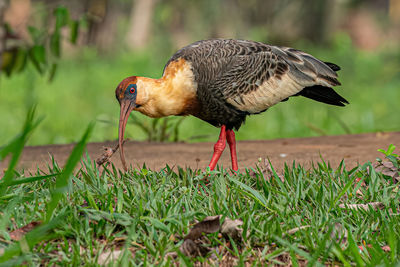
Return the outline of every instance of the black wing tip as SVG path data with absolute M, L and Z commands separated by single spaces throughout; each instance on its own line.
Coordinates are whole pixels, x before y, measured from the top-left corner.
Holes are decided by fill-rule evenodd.
M 319 85 L 315 85 L 317 86 L 307 87 L 302 90 L 302 91 L 297 94 L 311 99 L 320 102 L 331 105 L 338 106 L 342 106 L 342 107 L 349 103 L 348 101 L 333 90 L 332 88 Z
M 337 106 L 344 107 L 348 104 L 350 103 L 346 100 L 347 101 L 343 101 L 332 104 L 330 103 L 326 103 L 328 104 Z
M 326 104 L 337 106 L 344 107 L 348 104 L 350 103 L 345 99 L 342 100 L 344 101 L 340 100 L 327 102 L 321 101 L 319 102 L 322 102 Z
M 326 101 L 322 100 L 317 100 L 317 101 L 327 104 L 335 106 L 345 107 L 345 106 L 350 103 L 345 99 L 343 97 L 343 100 L 330 100 Z
M 334 71 L 336 72 L 341 70 L 340 66 L 337 65 L 333 63 L 329 62 L 324 62 L 328 67 L 329 65 L 329 69 L 330 68 Z

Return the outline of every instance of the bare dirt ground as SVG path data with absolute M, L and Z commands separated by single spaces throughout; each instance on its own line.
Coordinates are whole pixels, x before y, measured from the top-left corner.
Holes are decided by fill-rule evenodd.
M 268 140 L 252 141 L 239 141 L 237 145 L 239 166 L 241 170 L 255 166 L 259 159 L 269 158 L 275 168 L 281 169 L 286 161 L 289 165 L 294 161 L 310 168 L 312 162 L 321 161 L 320 154 L 325 161 L 329 161 L 333 167 L 337 167 L 341 160 L 344 159 L 346 166 L 350 168 L 368 161 L 374 161 L 377 156 L 383 157 L 381 153 L 377 152 L 378 148 L 386 149 L 390 143 L 400 147 L 400 132 L 392 132 L 390 133 L 371 133 L 367 134 L 301 138 Z M 145 163 L 147 167 L 153 170 L 159 170 L 167 165 L 176 166 L 196 168 L 204 168 L 208 165 L 213 149 L 213 143 L 195 143 L 191 144 L 181 143 L 159 143 L 137 142 L 125 142 L 126 162 L 134 167 L 140 167 Z M 33 171 L 38 167 L 43 170 L 47 170 L 46 164 L 50 164 L 50 155 L 54 156 L 59 165 L 63 166 L 73 147 L 73 143 L 68 145 L 57 145 L 26 147 L 21 158 L 18 169 Z M 103 153 L 103 146 L 114 147 L 117 142 L 106 142 L 104 143 L 90 143 L 87 147 L 90 157 L 95 160 Z M 228 145 L 219 163 L 227 169 L 231 166 Z M 122 168 L 118 151 L 111 159 L 116 166 Z M 0 166 L 2 170 L 7 167 L 7 162 L 3 162 Z

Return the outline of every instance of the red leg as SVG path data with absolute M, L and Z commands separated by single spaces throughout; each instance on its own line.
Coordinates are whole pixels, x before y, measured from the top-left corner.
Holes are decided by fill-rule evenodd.
M 221 128 L 221 130 L 218 141 L 216 143 L 214 146 L 214 151 L 210 164 L 209 163 L 210 170 L 213 170 L 215 167 L 221 155 L 225 148 L 226 144 L 226 128 L 224 124 Z
M 231 158 L 232 164 L 232 168 L 234 171 L 238 171 L 238 166 L 236 148 L 236 144 L 235 135 L 234 131 L 230 129 L 231 130 L 226 130 L 227 136 L 227 141 L 229 145 L 230 149 Z

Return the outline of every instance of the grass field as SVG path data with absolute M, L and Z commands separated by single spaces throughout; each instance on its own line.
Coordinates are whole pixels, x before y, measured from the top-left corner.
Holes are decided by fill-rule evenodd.
M 75 142 L 86 125 L 92 121 L 98 121 L 91 141 L 115 140 L 117 136 L 117 129 L 119 110 L 114 91 L 120 80 L 133 74 L 154 77 L 160 77 L 165 63 L 174 51 L 165 51 L 158 45 L 157 51 L 153 52 L 153 47 L 145 51 L 133 54 L 119 50 L 111 55 L 101 55 L 88 48 L 69 56 L 62 60 L 53 83 L 48 83 L 47 78 L 38 76 L 33 69 L 14 76 L 10 79 L 3 76 L 1 81 L 0 96 L 0 146 L 16 133 L 26 111 L 33 103 L 37 104 L 39 114 L 45 117 L 44 121 L 29 141 L 31 145 Z M 295 97 L 272 108 L 263 114 L 250 117 L 237 135 L 238 140 L 253 139 L 266 139 L 284 137 L 294 137 L 382 131 L 400 131 L 400 108 L 398 104 L 400 97 L 400 51 L 397 47 L 375 52 L 362 52 L 353 48 L 347 36 L 338 35 L 330 47 L 315 47 L 309 44 L 301 43 L 293 46 L 307 51 L 324 60 L 334 62 L 343 67 L 339 73 L 342 86 L 336 90 L 352 103 L 344 108 L 332 107 L 303 98 Z M 180 126 L 179 139 L 186 141 L 214 141 L 218 133 L 217 129 L 193 117 L 187 117 Z M 145 140 L 147 135 L 136 126 L 129 124 L 125 136 L 137 140 Z M 151 125 L 151 119 L 144 118 L 139 113 L 138 118 Z
M 23 131 L 11 143 L 0 150 L 0 161 L 8 154 L 12 154 L 10 164 L 0 184 L 0 265 L 78 265 L 93 266 L 100 264 L 119 266 L 146 265 L 168 266 L 178 262 L 184 265 L 199 263 L 244 265 L 245 261 L 254 264 L 300 265 L 393 266 L 400 261 L 400 226 L 399 207 L 400 195 L 398 184 L 393 184 L 391 178 L 376 171 L 370 162 L 349 171 L 342 163 L 336 170 L 323 162 L 308 170 L 294 164 L 286 167 L 282 174 L 264 166 L 238 174 L 223 170 L 210 171 L 171 169 L 167 166 L 158 173 L 144 168 L 123 173 L 113 168 L 102 173 L 89 158 L 85 158 L 81 168 L 74 171 L 90 135 L 90 126 L 76 146 L 62 171 L 55 162 L 47 169 L 31 174 L 15 173 L 14 168 L 25 142 L 37 125 L 31 112 Z M 202 235 L 191 242 L 184 241 L 196 221 L 215 215 L 221 215 L 221 221 L 230 219 L 243 221 L 241 226 L 234 226 L 238 234 L 221 235 L 218 231 Z M 199 245 L 192 254 L 185 243 L 194 243 Z M 394 160 L 394 164 L 399 172 L 400 160 Z M 206 186 L 205 179 L 211 181 Z

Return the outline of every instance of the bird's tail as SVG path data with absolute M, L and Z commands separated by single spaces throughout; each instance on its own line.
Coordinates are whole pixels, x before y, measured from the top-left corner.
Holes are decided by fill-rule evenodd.
M 283 50 L 289 60 L 288 62 L 293 66 L 289 74 L 300 84 L 305 88 L 294 96 L 303 96 L 327 104 L 339 106 L 343 106 L 349 103 L 347 100 L 334 91 L 331 87 L 341 85 L 338 80 L 338 76 L 336 72 L 340 70 L 339 66 L 330 62 L 324 62 L 302 51 L 291 48 L 279 48 Z
M 314 85 L 316 86 L 307 87 L 300 91 L 297 95 L 303 96 L 314 100 L 320 102 L 332 105 L 341 106 L 345 106 L 345 104 L 349 104 L 349 102 L 344 98 L 334 91 L 332 88 L 319 85 Z
M 328 87 L 320 85 L 314 85 L 316 86 L 307 87 L 297 94 L 317 101 L 320 102 L 332 105 L 341 106 L 345 106 L 345 104 L 349 104 L 349 103 L 346 99 L 341 96 L 330 87 Z M 333 63 L 329 62 L 322 62 L 326 65 L 332 70 L 335 72 L 339 71 L 341 68 L 337 65 Z M 335 84 L 336 86 L 336 81 Z

